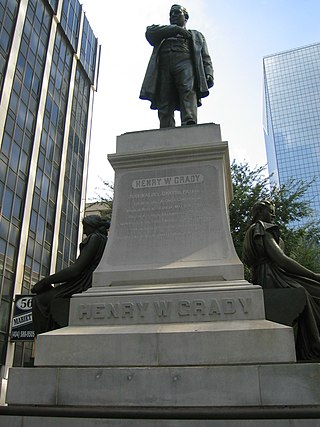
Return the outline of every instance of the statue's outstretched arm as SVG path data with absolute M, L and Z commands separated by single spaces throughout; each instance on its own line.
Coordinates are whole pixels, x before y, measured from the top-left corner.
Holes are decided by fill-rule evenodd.
M 266 252 L 271 261 L 278 266 L 288 273 L 309 278 L 320 282 L 320 274 L 315 273 L 308 269 L 304 267 L 300 264 L 291 258 L 286 255 L 282 250 L 273 237 L 269 232 L 265 232 L 264 243 Z

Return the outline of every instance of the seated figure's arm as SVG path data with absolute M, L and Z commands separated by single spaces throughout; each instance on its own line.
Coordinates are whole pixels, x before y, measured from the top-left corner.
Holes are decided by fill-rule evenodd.
M 286 255 L 282 250 L 273 237 L 270 232 L 265 233 L 264 241 L 266 253 L 273 263 L 277 265 L 285 271 L 290 274 L 306 277 L 320 282 L 320 274 L 315 273 L 308 269 L 303 266 L 291 258 Z
M 156 46 L 160 44 L 162 40 L 170 37 L 174 37 L 179 34 L 187 38 L 191 37 L 189 31 L 184 28 L 177 25 L 152 25 L 147 27 L 146 34 L 146 38 L 152 46 Z
M 76 260 L 74 264 L 58 272 L 46 277 L 42 279 L 34 285 L 31 291 L 34 293 L 38 293 L 46 289 L 48 289 L 48 285 L 59 283 L 66 282 L 76 279 L 91 263 L 96 253 L 96 244 L 95 235 L 91 235 L 89 240 L 84 246 L 79 256 Z

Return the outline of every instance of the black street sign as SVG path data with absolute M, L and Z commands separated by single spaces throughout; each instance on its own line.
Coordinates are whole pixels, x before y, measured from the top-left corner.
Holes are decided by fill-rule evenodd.
M 12 322 L 12 326 L 10 338 L 11 341 L 31 341 L 35 338 L 35 334 L 32 321 L 32 301 L 33 295 L 15 295 L 15 299 L 14 312 Z

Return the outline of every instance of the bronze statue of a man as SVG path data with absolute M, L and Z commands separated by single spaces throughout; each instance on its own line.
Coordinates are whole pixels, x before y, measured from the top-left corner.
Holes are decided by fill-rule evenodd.
M 197 106 L 201 106 L 201 98 L 209 96 L 209 88 L 213 86 L 213 68 L 204 36 L 198 31 L 185 29 L 189 16 L 187 10 L 182 6 L 175 4 L 170 8 L 170 25 L 152 25 L 147 27 L 146 36 L 148 41 L 154 48 L 147 69 L 140 93 L 140 98 L 151 101 L 151 109 L 157 109 L 160 122 L 160 128 L 175 127 L 174 110 L 180 110 L 181 120 L 181 126 L 197 124 Z

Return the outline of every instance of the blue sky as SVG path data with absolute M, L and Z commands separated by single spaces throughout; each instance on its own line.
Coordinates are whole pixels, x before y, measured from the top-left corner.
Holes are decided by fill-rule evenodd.
M 181 4 L 187 8 L 190 16 L 187 28 L 200 30 L 205 36 L 213 62 L 215 73 L 215 84 L 208 98 L 203 100 L 203 106 L 198 109 L 198 123 L 208 123 L 212 122 L 220 124 L 223 139 L 229 142 L 230 160 L 235 159 L 239 162 L 248 161 L 251 166 L 267 164 L 263 137 L 262 116 L 263 77 L 262 68 L 262 58 L 267 55 L 313 43 L 320 42 L 320 0 L 185 0 Z M 107 154 L 116 152 L 116 136 L 127 132 L 158 128 L 157 112 L 150 110 L 148 101 L 139 100 L 140 88 L 152 49 L 146 40 L 144 34 L 147 25 L 168 23 L 169 10 L 174 1 L 162 0 L 123 0 L 119 3 L 102 0 L 81 0 L 84 10 L 102 49 L 98 92 L 95 95 L 89 167 L 89 175 L 87 196 L 89 200 L 95 199 L 97 193 L 101 193 L 101 179 L 113 181 L 113 171 L 107 160 Z

